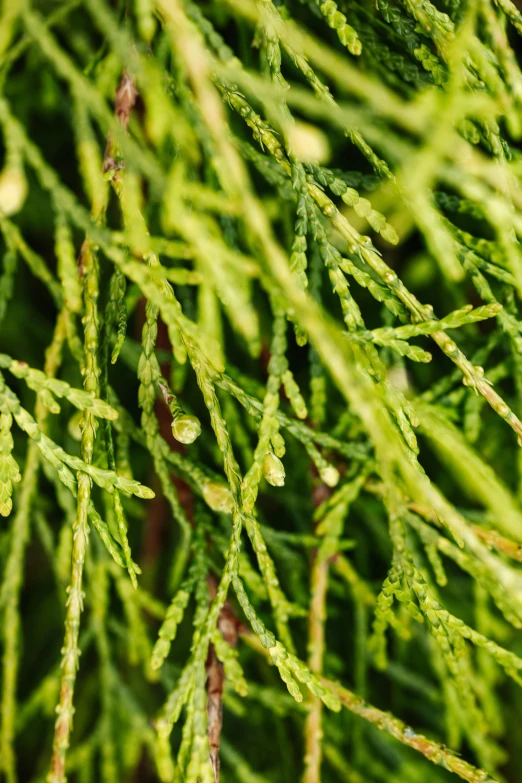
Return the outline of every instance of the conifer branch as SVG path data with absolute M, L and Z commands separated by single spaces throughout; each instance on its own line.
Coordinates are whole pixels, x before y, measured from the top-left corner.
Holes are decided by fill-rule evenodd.
M 474 783 L 521 778 L 520 763 L 512 752 L 522 673 L 516 638 L 522 623 L 522 456 L 521 194 L 521 15 L 509 0 L 446 1 L 214 0 L 70 1 L 54 12 L 30 0 L 4 4 L 0 22 L 0 129 L 4 151 L 0 181 L 0 587 L 1 657 L 0 772 L 9 783 L 43 774 L 34 758 L 35 736 L 44 736 L 58 701 L 49 782 L 150 778 L 168 783 L 217 783 L 220 777 L 253 783 L 341 778 L 353 781 L 417 780 L 448 773 Z M 61 670 L 55 654 L 65 619 Z

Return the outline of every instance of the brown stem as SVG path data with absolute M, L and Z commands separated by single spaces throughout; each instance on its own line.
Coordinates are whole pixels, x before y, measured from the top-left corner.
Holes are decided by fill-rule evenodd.
M 218 659 L 213 645 L 211 643 L 206 663 L 207 679 L 207 696 L 208 735 L 210 750 L 210 759 L 214 775 L 214 783 L 219 783 L 220 767 L 219 749 L 223 720 L 223 692 L 225 677 L 223 665 Z M 233 647 L 237 645 L 239 634 L 245 628 L 235 616 L 230 604 L 227 599 L 222 608 L 218 619 L 217 626 L 227 644 Z M 215 598 L 218 583 L 214 574 L 209 574 L 207 581 L 211 601 Z
M 125 132 L 127 132 L 128 127 L 132 110 L 135 106 L 138 95 L 134 80 L 127 70 L 124 70 L 115 97 L 115 114 Z M 115 153 L 112 135 L 108 133 L 103 163 L 103 171 L 116 170 L 122 167 L 122 164 L 117 162 L 114 157 Z
M 219 783 L 220 769 L 220 759 L 219 754 L 221 733 L 223 721 L 223 707 L 222 703 L 223 697 L 224 680 L 225 678 L 223 664 L 219 661 L 216 655 L 214 645 L 210 645 L 206 664 L 207 678 L 207 696 L 208 736 L 210 751 L 210 760 L 214 775 L 215 783 Z

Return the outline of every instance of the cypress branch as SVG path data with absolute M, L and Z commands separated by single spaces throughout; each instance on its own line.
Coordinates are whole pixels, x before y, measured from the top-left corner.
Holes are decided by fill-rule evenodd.
M 67 1 L 59 10 L 22 0 L 5 4 L 0 22 L 0 128 L 4 152 L 0 174 L 0 589 L 1 656 L 0 775 L 9 783 L 37 778 L 50 760 L 49 782 L 148 779 L 176 783 L 320 781 L 441 780 L 454 776 L 473 783 L 520 780 L 522 769 L 515 748 L 522 665 L 516 639 L 522 623 L 520 564 L 522 560 L 522 382 L 520 137 L 522 132 L 521 14 L 509 0 L 448 1 L 214 0 Z

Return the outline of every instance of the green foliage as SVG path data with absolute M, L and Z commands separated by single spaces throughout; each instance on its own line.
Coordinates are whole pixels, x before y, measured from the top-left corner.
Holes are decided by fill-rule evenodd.
M 0 610 L 1 642 L 0 777 L 8 783 L 150 781 L 205 783 L 437 781 L 520 781 L 517 716 L 522 708 L 522 456 L 522 253 L 522 153 L 522 16 L 511 0 L 209 0 L 67 0 L 8 0 L 0 9 L 0 244 Z

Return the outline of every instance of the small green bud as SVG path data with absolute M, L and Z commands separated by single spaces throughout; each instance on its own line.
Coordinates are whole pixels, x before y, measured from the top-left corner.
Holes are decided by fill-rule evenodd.
M 266 455 L 264 459 L 262 468 L 264 476 L 268 483 L 274 486 L 283 486 L 285 482 L 285 470 L 282 462 L 273 452 L 269 451 Z
M 25 200 L 27 193 L 27 181 L 22 167 L 13 166 L 4 169 L 0 176 L 0 212 L 5 216 L 10 216 L 19 212 Z
M 329 143 L 327 138 L 322 131 L 315 127 L 306 123 L 298 121 L 293 124 L 288 130 L 288 141 L 293 155 L 301 161 L 313 163 L 324 163 L 330 158 L 331 152 Z
M 209 480 L 203 485 L 202 490 L 203 496 L 206 502 L 213 511 L 224 513 L 231 513 L 234 507 L 234 502 L 232 494 L 228 488 L 228 487 L 223 484 Z
M 201 433 L 201 425 L 199 420 L 196 416 L 184 413 L 182 413 L 174 418 L 172 425 L 172 432 L 175 439 L 181 443 L 187 445 L 193 443 Z
M 328 465 L 320 470 L 320 476 L 322 480 L 326 485 L 330 487 L 334 487 L 338 484 L 340 477 L 339 471 L 332 465 Z

